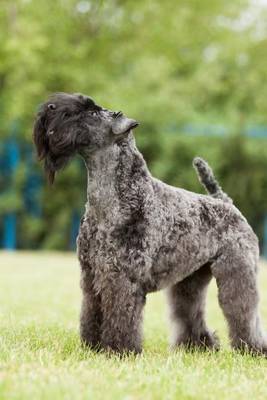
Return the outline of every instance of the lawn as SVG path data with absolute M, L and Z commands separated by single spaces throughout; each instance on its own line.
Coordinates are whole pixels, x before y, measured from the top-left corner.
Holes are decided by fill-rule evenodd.
M 216 286 L 213 282 L 210 288 L 208 298 L 208 320 L 211 327 L 217 330 L 222 342 L 222 350 L 217 353 L 192 353 L 179 350 L 174 352 L 169 349 L 168 341 L 169 335 L 168 313 L 164 293 L 159 293 L 148 296 L 144 325 L 145 337 L 144 350 L 141 356 L 125 358 L 121 360 L 117 356 L 109 357 L 104 354 L 97 354 L 81 348 L 78 333 L 78 324 L 80 300 L 79 279 L 79 268 L 74 254 L 39 253 L 0 253 L 0 400 L 79 399 L 126 399 L 175 399 L 222 400 L 267 399 L 267 360 L 246 355 L 242 356 L 230 350 L 227 343 L 226 326 L 216 300 Z M 267 269 L 262 262 L 259 282 L 261 291 L 261 310 L 267 327 Z

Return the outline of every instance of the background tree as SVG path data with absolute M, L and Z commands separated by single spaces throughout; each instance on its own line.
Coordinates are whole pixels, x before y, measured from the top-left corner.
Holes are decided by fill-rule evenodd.
M 106 107 L 119 109 L 143 122 L 136 133 L 137 140 L 154 174 L 170 183 L 197 191 L 201 190 L 191 166 L 192 157 L 199 154 L 208 159 L 216 169 L 223 186 L 252 223 L 258 234 L 262 235 L 262 219 L 267 210 L 266 198 L 267 184 L 266 180 L 267 160 L 266 139 L 247 138 L 243 133 L 251 126 L 263 126 L 267 124 L 267 56 L 266 9 L 262 1 L 228 0 L 170 0 L 163 2 L 156 0 L 93 0 L 89 1 L 61 0 L 15 0 L 11 2 L 2 0 L 0 12 L 0 127 L 1 143 L 14 134 L 22 147 L 20 162 L 8 191 L 6 178 L 0 179 L 0 216 L 15 210 L 19 217 L 19 247 L 68 248 L 71 225 L 75 210 L 81 212 L 85 198 L 85 171 L 79 161 L 72 163 L 58 179 L 53 190 L 43 184 L 39 194 L 41 205 L 40 214 L 31 215 L 27 212 L 24 199 L 30 170 L 39 171 L 40 165 L 29 163 L 28 150 L 31 146 L 31 132 L 34 115 L 40 103 L 53 91 L 81 92 L 89 94 Z M 220 130 L 225 135 L 213 135 Z M 14 133 L 14 122 L 18 128 Z

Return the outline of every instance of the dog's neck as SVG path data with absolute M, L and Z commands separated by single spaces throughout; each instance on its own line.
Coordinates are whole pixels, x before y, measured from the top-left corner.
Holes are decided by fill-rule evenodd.
M 142 180 L 142 186 L 150 181 L 150 174 L 143 157 L 136 147 L 134 138 L 131 133 L 128 137 L 113 145 L 97 151 L 92 155 L 84 157 L 88 172 L 87 207 L 87 211 L 93 212 L 101 219 L 114 219 L 117 214 L 122 210 L 126 213 L 131 213 L 132 207 L 137 196 L 142 196 L 142 194 L 136 191 Z

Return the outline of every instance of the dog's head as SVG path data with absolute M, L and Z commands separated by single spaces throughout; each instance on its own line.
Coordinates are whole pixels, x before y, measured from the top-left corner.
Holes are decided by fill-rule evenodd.
M 77 153 L 88 156 L 99 149 L 112 144 L 129 133 L 134 128 L 139 124 L 135 120 L 127 118 L 122 112 L 114 112 L 103 108 L 95 103 L 90 97 L 78 94 L 74 94 L 58 93 L 51 96 L 47 102 L 42 105 L 37 115 L 34 127 L 33 136 L 39 160 L 44 160 L 44 167 L 50 183 L 53 183 L 56 171 L 64 167 L 72 156 Z

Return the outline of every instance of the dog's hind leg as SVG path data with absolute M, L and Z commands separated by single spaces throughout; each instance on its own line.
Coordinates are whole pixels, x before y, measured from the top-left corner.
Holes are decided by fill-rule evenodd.
M 177 346 L 181 345 L 187 347 L 206 348 L 219 349 L 219 342 L 215 334 L 209 331 L 206 325 L 205 318 L 205 305 L 207 288 L 212 276 L 209 262 L 191 275 L 180 282 L 168 288 L 168 298 L 171 310 L 171 319 L 174 325 L 174 341 L 173 345 Z
M 100 296 L 95 294 L 92 282 L 92 278 L 87 275 L 89 274 L 84 272 L 83 270 L 81 278 L 81 286 L 83 294 L 82 300 L 82 304 L 80 316 L 80 336 L 83 343 L 93 349 L 98 350 L 100 346 L 102 315 L 101 307 Z
M 232 347 L 237 349 L 244 350 L 257 354 L 262 353 L 267 354 L 267 342 L 266 337 L 262 330 L 258 313 L 258 304 L 259 298 L 257 284 L 257 272 L 258 250 L 257 244 L 254 246 L 253 242 L 246 241 L 244 246 L 239 239 L 237 248 L 236 242 L 228 246 L 221 255 L 211 267 L 212 272 L 217 281 L 219 302 L 229 326 L 229 333 Z

